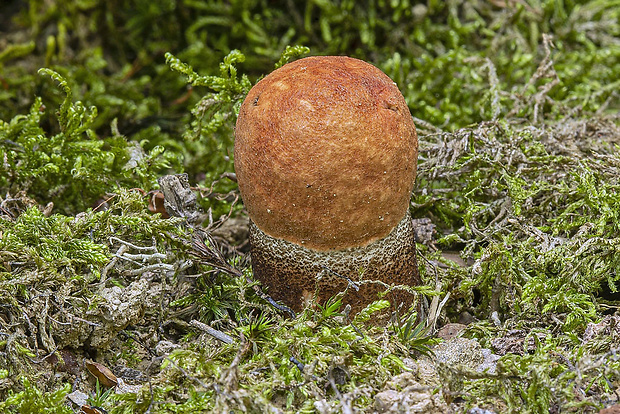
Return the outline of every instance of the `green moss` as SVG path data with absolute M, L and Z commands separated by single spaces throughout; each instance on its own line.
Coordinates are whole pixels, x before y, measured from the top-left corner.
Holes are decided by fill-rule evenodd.
M 71 390 L 70 384 L 67 384 L 61 388 L 53 392 L 46 393 L 39 390 L 36 385 L 31 383 L 28 379 L 23 379 L 22 382 L 24 390 L 19 392 L 11 392 L 5 400 L 0 403 L 0 408 L 4 412 L 8 413 L 31 414 L 43 413 L 56 414 L 70 414 L 74 411 L 65 404 L 65 399 Z
M 97 137 L 91 127 L 97 116 L 97 107 L 86 108 L 81 102 L 72 100 L 72 90 L 65 79 L 56 72 L 42 68 L 39 73 L 50 77 L 59 84 L 66 96 L 58 110 L 57 119 L 59 130 L 58 134 L 48 134 L 41 125 L 41 116 L 46 109 L 40 98 L 36 99 L 27 115 L 17 115 L 9 122 L 0 121 L 0 158 L 4 159 L 0 167 L 0 187 L 4 192 L 15 193 L 22 190 L 44 203 L 54 200 L 61 211 L 73 212 L 83 210 L 97 199 L 120 186 L 131 187 L 151 187 L 154 183 L 157 172 L 170 165 L 173 158 L 165 153 L 163 147 L 156 147 L 147 153 L 138 143 L 130 143 L 116 131 L 114 135 L 105 139 Z

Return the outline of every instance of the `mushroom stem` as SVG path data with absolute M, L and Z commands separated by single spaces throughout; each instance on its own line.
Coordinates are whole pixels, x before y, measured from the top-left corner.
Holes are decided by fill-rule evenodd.
M 276 300 L 282 300 L 298 312 L 313 299 L 321 303 L 347 289 L 342 302 L 350 305 L 353 314 L 357 313 L 389 286 L 416 286 L 421 284 L 417 264 L 413 222 L 408 212 L 388 236 L 365 246 L 340 250 L 319 251 L 267 235 L 252 222 L 250 224 L 250 235 L 252 266 L 254 275 L 268 290 L 269 295 Z M 403 305 L 406 310 L 413 302 L 413 294 L 403 289 L 394 289 L 389 292 L 387 298 L 395 309 Z

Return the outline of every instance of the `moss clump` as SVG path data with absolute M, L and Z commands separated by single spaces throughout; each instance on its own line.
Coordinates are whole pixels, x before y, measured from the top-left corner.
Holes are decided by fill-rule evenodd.
M 41 124 L 41 116 L 46 110 L 40 98 L 36 99 L 27 115 L 17 115 L 9 122 L 0 121 L 0 158 L 4 159 L 0 167 L 0 188 L 11 193 L 22 191 L 44 202 L 55 200 L 58 208 L 67 212 L 80 211 L 93 204 L 96 199 L 105 196 L 106 192 L 121 187 L 152 186 L 158 171 L 170 166 L 173 156 L 166 154 L 161 146 L 146 152 L 140 144 L 128 142 L 113 125 L 113 135 L 103 139 L 97 137 L 91 127 L 97 116 L 97 107 L 86 108 L 80 101 L 72 102 L 72 91 L 64 78 L 57 73 L 43 68 L 40 73 L 51 78 L 58 83 L 66 95 L 58 111 L 58 134 L 48 134 Z
M 65 404 L 65 400 L 71 389 L 69 384 L 52 392 L 46 393 L 42 392 L 33 384 L 27 379 L 22 380 L 24 390 L 19 392 L 10 392 L 10 394 L 4 401 L 0 402 L 0 409 L 8 413 L 26 413 L 31 414 L 43 412 L 53 414 L 70 414 L 74 411 Z

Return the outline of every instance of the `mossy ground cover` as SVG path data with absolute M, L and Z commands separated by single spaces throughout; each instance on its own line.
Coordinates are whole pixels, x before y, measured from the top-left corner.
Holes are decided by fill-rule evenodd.
M 440 1 L 183 1 L 11 1 L 0 5 L 0 412 L 75 412 L 68 395 L 76 390 L 88 394 L 88 404 L 111 412 L 373 412 L 380 392 L 412 390 L 393 381 L 410 371 L 429 400 L 438 396 L 442 408 L 463 412 L 476 407 L 505 412 L 595 412 L 620 400 L 620 273 L 620 155 L 620 78 L 620 3 L 614 0 Z M 380 299 L 352 320 L 335 299 L 294 317 L 270 305 L 252 280 L 242 208 L 232 175 L 233 128 L 239 105 L 252 84 L 275 67 L 304 54 L 346 54 L 374 63 L 396 81 L 414 116 L 420 137 L 420 164 L 411 210 L 416 218 L 430 219 L 432 236 L 419 241 L 421 271 L 426 285 L 415 289 L 431 312 L 418 327 L 409 313 L 382 327 L 366 323 L 388 306 Z M 436 342 L 436 328 L 457 320 L 468 324 L 461 333 L 499 356 L 494 371 L 478 372 L 457 364 L 436 364 L 438 382 L 423 382 L 416 365 Z M 199 226 L 148 211 L 160 176 L 187 172 L 203 214 Z M 103 393 L 84 366 L 84 359 L 100 362 L 130 383 L 123 393 Z

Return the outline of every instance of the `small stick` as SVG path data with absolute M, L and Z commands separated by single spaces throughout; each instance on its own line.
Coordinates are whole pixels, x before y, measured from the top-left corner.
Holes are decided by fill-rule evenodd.
M 232 337 L 201 322 L 196 320 L 191 320 L 189 324 L 194 327 L 206 333 L 223 342 L 227 344 L 231 344 L 234 342 L 234 338 Z

